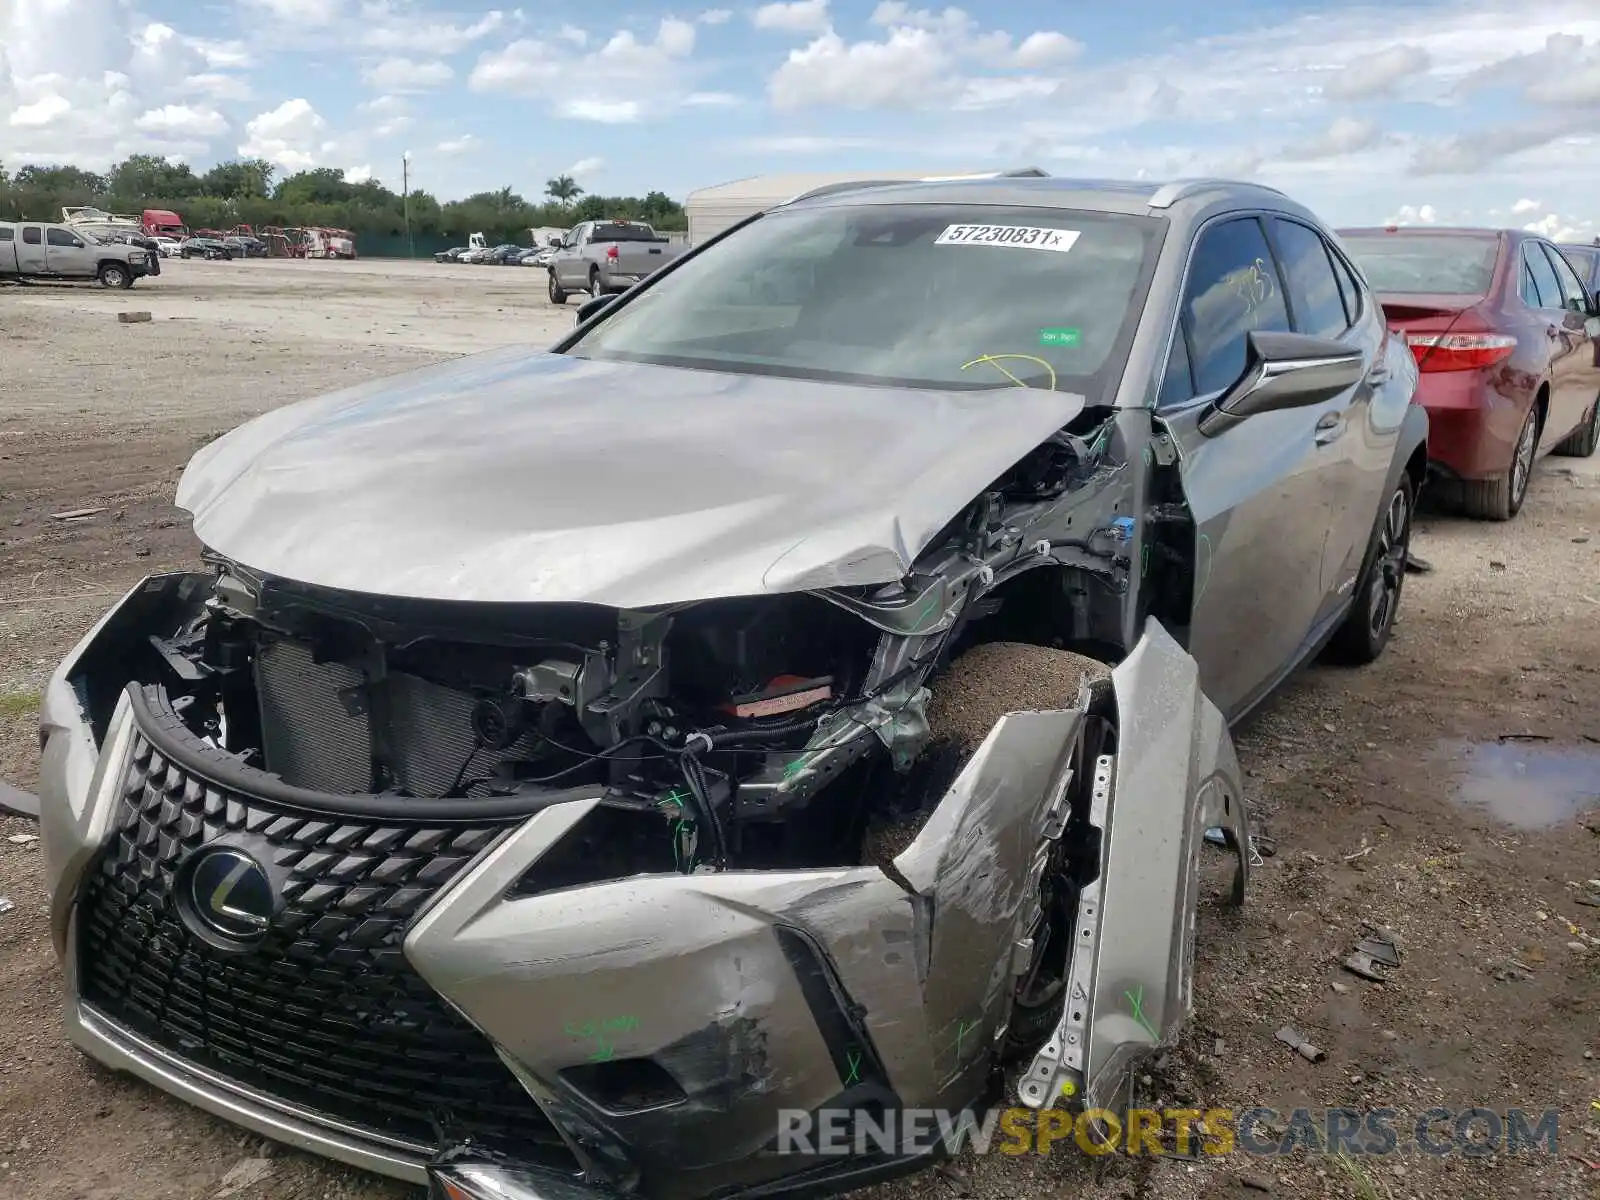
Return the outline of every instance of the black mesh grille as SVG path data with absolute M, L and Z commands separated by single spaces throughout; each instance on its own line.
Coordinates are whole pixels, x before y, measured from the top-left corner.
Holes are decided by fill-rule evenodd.
M 405 927 L 424 902 L 494 838 L 500 827 L 349 823 L 320 819 L 218 788 L 163 757 L 141 734 L 124 785 L 118 828 L 80 897 L 79 973 L 82 996 L 95 1008 L 181 1057 L 261 1091 L 354 1125 L 431 1144 L 468 1136 L 538 1160 L 567 1163 L 557 1134 L 477 1031 L 445 1005 L 405 961 L 401 948 Z M 223 838 L 279 872 L 285 907 L 264 941 L 248 955 L 216 950 L 190 932 L 175 907 L 175 879 L 186 856 L 198 846 Z

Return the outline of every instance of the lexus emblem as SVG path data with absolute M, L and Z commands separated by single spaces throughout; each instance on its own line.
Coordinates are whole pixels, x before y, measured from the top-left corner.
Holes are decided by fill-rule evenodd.
M 276 899 L 271 880 L 264 868 L 251 856 L 234 848 L 216 847 L 201 850 L 188 861 L 181 896 L 182 906 L 201 935 L 214 942 L 219 939 L 241 948 L 258 942 L 267 932 L 276 908 Z

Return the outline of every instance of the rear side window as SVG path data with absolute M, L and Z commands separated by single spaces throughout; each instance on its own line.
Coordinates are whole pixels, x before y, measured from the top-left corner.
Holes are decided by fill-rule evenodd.
M 1349 323 L 1353 326 L 1363 313 L 1363 306 L 1361 286 L 1350 266 L 1337 251 L 1331 251 L 1330 255 L 1340 287 Z
M 1529 243 L 1522 246 L 1528 280 L 1538 299 L 1524 297 L 1527 302 L 1546 309 L 1560 309 L 1566 307 L 1561 287 L 1552 266 L 1537 244 Z
M 1550 244 L 1541 244 L 1541 247 L 1550 260 L 1561 290 L 1563 306 L 1572 311 L 1582 314 L 1587 312 L 1588 300 L 1584 286 L 1580 281 L 1568 262 Z
M 37 227 L 28 227 L 23 230 L 23 242 L 27 244 L 37 245 L 42 243 L 41 232 Z
M 1290 324 L 1276 266 L 1260 223 L 1254 216 L 1226 221 L 1203 231 L 1193 258 L 1182 311 L 1188 330 L 1196 394 L 1214 393 L 1234 384 L 1244 373 L 1247 355 L 1246 337 L 1253 331 L 1289 332 Z
M 635 241 L 654 242 L 658 236 L 651 227 L 637 224 L 601 223 L 593 227 L 593 240 L 611 242 L 622 242 Z
M 0 242 L 10 242 L 14 240 L 14 230 L 9 227 L 0 227 Z
M 1272 218 L 1272 228 L 1296 329 L 1300 333 L 1330 338 L 1339 336 L 1350 326 L 1344 299 L 1326 247 L 1320 235 L 1305 225 L 1279 218 Z
M 51 228 L 47 232 L 47 245 L 61 247 L 76 247 L 81 245 L 80 241 L 69 232 L 64 230 Z
M 1566 259 L 1584 279 L 1592 291 L 1600 291 L 1600 248 L 1590 247 L 1575 247 L 1563 246 L 1560 251 Z
M 1374 292 L 1397 294 L 1436 294 L 1485 296 L 1492 284 L 1501 244 L 1498 235 L 1439 235 L 1403 234 L 1343 235 L 1344 246 L 1357 261 Z

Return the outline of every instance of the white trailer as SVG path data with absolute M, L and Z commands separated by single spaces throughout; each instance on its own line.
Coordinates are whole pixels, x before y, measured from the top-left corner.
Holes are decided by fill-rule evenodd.
M 698 245 L 747 217 L 821 187 L 870 182 L 911 182 L 941 179 L 1010 177 L 1046 177 L 1048 173 L 1038 168 L 1029 167 L 1007 170 L 935 172 L 907 170 L 806 173 L 785 173 L 751 177 L 696 190 L 688 195 L 685 205 L 688 221 L 688 241 L 691 246 Z

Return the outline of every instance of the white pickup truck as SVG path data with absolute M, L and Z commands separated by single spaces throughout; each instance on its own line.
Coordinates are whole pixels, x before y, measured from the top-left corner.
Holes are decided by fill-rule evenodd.
M 682 253 L 682 248 L 669 245 L 668 239 L 643 222 L 616 220 L 583 222 L 573 228 L 552 256 L 549 265 L 549 299 L 556 304 L 564 304 L 569 294 L 582 292 L 594 297 L 625 290 L 672 261 Z
M 95 233 L 68 225 L 36 222 L 0 222 L 0 278 L 30 279 L 97 280 L 106 288 L 130 288 L 136 278 L 159 272 L 159 263 L 144 247 L 100 239 Z

